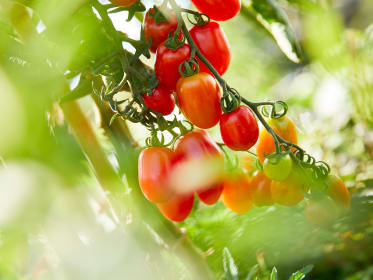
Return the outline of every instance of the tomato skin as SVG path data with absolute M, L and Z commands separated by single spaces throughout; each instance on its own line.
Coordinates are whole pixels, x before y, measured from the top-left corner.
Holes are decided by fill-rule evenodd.
M 308 201 L 305 208 L 305 214 L 308 221 L 311 225 L 322 227 L 326 227 L 333 223 L 337 218 L 337 206 L 333 200 L 326 196 L 321 199 L 316 201 Z
M 273 180 L 278 181 L 282 181 L 286 179 L 289 175 L 292 169 L 292 161 L 289 154 L 285 154 L 287 155 L 284 155 L 279 158 L 267 158 L 264 160 L 263 167 L 264 172 L 267 177 Z
M 124 7 L 128 7 L 137 2 L 139 0 L 110 0 L 110 2 L 118 6 Z
M 229 67 L 231 55 L 230 54 L 230 46 L 227 38 L 223 30 L 217 22 L 211 22 L 203 26 L 195 26 L 189 31 L 192 38 L 195 43 L 200 51 L 203 55 L 212 65 L 217 71 L 221 75 L 223 75 Z M 200 72 L 206 72 L 211 74 L 210 70 L 198 59 L 200 70 Z
M 220 166 L 220 170 L 224 170 L 224 156 L 221 150 L 207 132 L 202 130 L 195 130 L 186 134 L 177 140 L 175 144 L 175 148 L 174 152 L 175 154 L 173 166 L 178 166 L 176 165 L 189 160 L 197 160 L 209 158 L 212 158 L 216 160 Z M 210 185 L 196 187 L 196 192 L 202 202 L 209 205 L 216 203 L 218 201 L 223 190 L 222 183 L 223 178 L 221 176 L 214 179 Z
M 241 0 L 192 0 L 193 3 L 200 12 L 206 14 L 213 20 L 220 21 L 224 21 L 232 18 L 237 15 L 240 10 L 241 6 Z
M 272 181 L 271 186 L 271 192 L 273 201 L 281 205 L 290 206 L 296 205 L 298 203 L 303 199 L 302 187 L 298 180 L 299 176 L 292 171 L 292 172 L 285 180 L 281 181 Z
M 279 136 L 288 141 L 292 143 L 297 144 L 297 139 L 296 128 L 293 122 L 286 115 L 277 119 L 268 119 L 267 122 L 271 127 Z M 273 138 L 270 133 L 268 133 L 266 129 L 263 128 L 260 133 L 258 143 L 256 147 L 257 154 L 259 159 L 262 164 L 265 159 L 265 155 L 273 154 L 276 150 Z
M 250 191 L 251 184 L 250 183 L 250 178 L 244 174 L 239 174 L 239 175 L 228 177 L 224 180 L 224 185 L 223 183 L 224 191 L 223 189 L 222 199 L 225 206 L 231 210 L 236 213 L 241 214 L 245 213 L 251 209 L 253 205 L 251 198 Z
M 172 189 L 168 186 L 166 180 L 167 176 L 171 169 L 173 156 L 173 152 L 171 149 L 163 147 L 150 147 L 143 150 L 140 154 L 138 164 L 138 175 L 140 187 L 145 197 L 150 201 L 155 203 L 164 202 L 170 199 L 173 193 Z
M 168 17 L 168 21 L 164 22 L 156 23 L 154 18 L 149 14 L 154 12 L 154 8 L 150 8 L 146 14 L 144 22 L 144 29 L 145 39 L 147 40 L 152 39 L 152 44 L 149 50 L 154 53 L 156 52 L 158 46 L 166 40 L 171 31 L 174 32 L 177 28 L 178 23 L 175 14 L 168 11 L 166 13 Z
M 166 218 L 172 221 L 179 222 L 180 222 L 186 219 L 190 213 L 193 207 L 194 199 L 194 195 L 192 194 L 186 194 L 182 195 L 174 195 L 169 201 L 162 203 L 158 203 L 157 206 L 160 211 L 163 215 Z
M 272 180 L 267 177 L 266 176 L 263 171 L 260 171 L 255 173 L 251 181 L 250 194 L 251 192 L 251 198 L 253 202 L 256 206 L 268 206 L 273 204 L 273 201 L 271 191 L 271 184 Z
M 344 183 L 338 176 L 334 175 L 328 175 L 327 182 L 328 187 L 327 192 L 327 193 L 333 200 L 338 206 L 342 206 L 343 208 L 348 209 L 350 208 L 350 195 L 348 190 L 345 184 Z
M 218 122 L 222 113 L 220 105 L 221 91 L 216 81 L 210 74 L 204 73 L 198 73 L 192 76 L 179 78 L 176 88 L 176 93 L 179 107 L 184 116 L 197 127 L 205 129 L 215 126 Z
M 245 151 L 251 148 L 256 142 L 258 138 L 259 134 L 259 130 L 257 122 L 251 110 L 247 106 L 240 105 L 235 111 L 223 114 L 220 119 L 220 130 L 223 142 L 227 145 L 230 149 L 238 151 Z
M 160 83 L 157 87 L 152 90 L 152 94 L 150 96 L 146 94 L 143 95 L 143 99 L 146 106 L 155 111 L 163 115 L 168 115 L 172 113 L 175 107 L 175 100 L 171 90 L 161 84 Z
M 189 59 L 191 51 L 190 45 L 185 44 L 178 48 L 179 49 L 173 50 L 169 49 L 164 46 L 164 42 L 158 46 L 157 51 L 155 65 L 155 70 L 156 76 L 160 79 L 160 83 L 172 90 L 176 90 L 176 85 L 178 81 L 181 76 L 179 72 L 179 67 L 181 63 Z

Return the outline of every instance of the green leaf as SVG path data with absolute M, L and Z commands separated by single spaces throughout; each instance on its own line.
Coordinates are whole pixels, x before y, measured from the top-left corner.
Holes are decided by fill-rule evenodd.
M 272 0 L 253 0 L 247 5 L 243 5 L 241 11 L 242 14 L 248 17 L 255 18 L 256 21 L 269 32 L 274 39 L 281 50 L 290 60 L 296 63 L 300 63 L 302 59 L 302 53 L 300 45 L 297 40 L 295 34 L 290 26 L 287 16 L 283 10 Z
M 294 272 L 290 277 L 289 280 L 301 280 L 305 278 L 306 274 L 307 274 L 313 269 L 313 265 L 307 265 L 298 271 Z
M 256 276 L 259 270 L 259 265 L 257 264 L 255 265 L 250 269 L 249 273 L 246 278 L 245 280 L 250 280 L 254 279 L 254 276 Z
M 272 269 L 270 279 L 273 280 L 277 280 L 278 279 L 277 275 L 277 271 L 276 267 L 272 267 L 274 268 Z
M 113 115 L 110 120 L 109 125 L 110 127 L 112 124 L 120 115 L 121 114 L 117 113 Z
M 234 262 L 234 260 L 231 255 L 227 247 L 226 246 L 223 250 L 223 266 L 225 274 L 225 279 L 228 280 L 238 280 L 238 271 L 237 267 Z

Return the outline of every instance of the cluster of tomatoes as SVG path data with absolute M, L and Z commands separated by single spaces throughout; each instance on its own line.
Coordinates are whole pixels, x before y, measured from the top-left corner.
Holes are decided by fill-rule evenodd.
M 161 20 L 156 18 L 159 8 L 155 7 L 147 11 L 144 22 L 145 38 L 151 42 L 150 50 L 156 53 L 155 70 L 159 83 L 150 94 L 143 94 L 143 99 L 146 106 L 163 115 L 170 115 L 175 107 L 175 96 L 179 108 L 187 120 L 199 128 L 180 137 L 176 142 L 173 149 L 165 147 L 148 147 L 141 152 L 138 165 L 140 187 L 146 198 L 157 205 L 163 215 L 173 221 L 182 221 L 188 216 L 193 207 L 195 195 L 205 204 L 212 205 L 222 197 L 222 201 L 228 208 L 237 213 L 246 213 L 253 205 L 260 206 L 277 204 L 289 206 L 299 203 L 310 189 L 288 151 L 278 153 L 272 135 L 264 129 L 260 132 L 254 113 L 248 107 L 241 105 L 231 112 L 223 113 L 221 106 L 222 95 L 218 84 L 208 68 L 197 58 L 199 69 L 191 71 L 178 71 L 189 66 L 184 63 L 194 56 L 191 46 L 183 42 L 174 46 L 167 44 L 168 38 L 178 30 L 178 21 L 172 11 L 161 9 L 165 17 Z M 221 76 L 225 73 L 230 63 L 230 46 L 224 31 L 217 22 L 210 21 L 206 24 L 192 26 L 189 33 L 199 51 Z M 350 200 L 348 191 L 342 180 L 332 174 L 320 185 L 328 187 L 319 200 L 309 200 L 306 209 L 306 216 L 310 222 L 318 225 L 333 220 L 339 213 L 339 208 L 349 208 Z M 263 168 L 251 175 L 251 170 L 243 170 L 225 175 L 224 168 L 224 155 L 221 149 L 204 129 L 213 127 L 219 123 L 221 136 L 225 145 L 234 151 L 246 151 L 256 144 L 257 156 Z M 241 0 L 232 0 L 228 1 L 192 0 L 198 10 L 206 14 L 213 20 L 228 20 L 240 11 Z M 268 123 L 277 135 L 287 141 L 297 144 L 296 128 L 291 120 L 286 116 L 268 119 Z M 118 5 L 132 4 L 131 0 L 111 0 Z

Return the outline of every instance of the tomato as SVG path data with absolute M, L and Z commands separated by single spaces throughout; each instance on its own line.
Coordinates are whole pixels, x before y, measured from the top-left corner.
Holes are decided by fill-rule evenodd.
M 273 201 L 271 191 L 271 183 L 272 181 L 268 178 L 266 176 L 262 171 L 258 171 L 260 172 L 255 173 L 251 181 L 250 194 L 251 192 L 251 198 L 253 202 L 256 206 L 260 206 L 271 205 L 273 204 Z
M 321 199 L 314 201 L 312 200 L 307 202 L 305 209 L 305 214 L 307 219 L 311 224 L 316 226 L 325 227 L 331 224 L 336 220 L 337 216 L 337 207 L 333 200 L 326 196 Z
M 155 111 L 163 115 L 168 115 L 172 113 L 175 107 L 175 100 L 171 90 L 161 84 L 160 83 L 157 87 L 152 90 L 152 94 L 149 96 L 148 94 L 144 94 L 143 97 L 144 102 L 146 106 Z
M 210 205 L 217 202 L 223 190 L 222 183 L 222 174 L 224 170 L 224 157 L 221 150 L 207 132 L 202 130 L 197 130 L 190 132 L 178 139 L 175 145 L 173 166 L 174 170 L 183 166 L 183 164 L 190 162 L 194 165 L 199 162 L 203 162 L 205 160 L 208 165 L 204 170 L 202 165 L 202 170 L 196 170 L 193 174 L 189 174 L 194 178 L 185 179 L 189 175 L 182 172 L 181 176 L 183 176 L 182 180 L 185 181 L 186 187 L 189 190 L 195 190 L 201 201 Z M 206 168 L 213 168 L 214 170 L 210 173 Z M 180 180 L 180 176 L 176 175 L 176 179 Z M 177 183 L 178 187 L 183 186 L 179 183 Z M 195 179 L 201 176 L 200 180 Z M 201 172 L 197 175 L 197 171 Z
M 171 32 L 173 33 L 177 28 L 178 24 L 175 14 L 170 12 L 169 10 L 165 11 L 164 15 L 167 16 L 168 21 L 156 23 L 155 18 L 151 14 L 155 13 L 154 8 L 150 8 L 146 14 L 144 22 L 144 32 L 146 41 L 152 39 L 152 44 L 149 51 L 155 52 L 158 46 L 166 40 Z
M 333 200 L 338 206 L 342 206 L 343 208 L 348 209 L 350 206 L 350 195 L 348 190 L 346 186 L 342 180 L 337 176 L 333 175 L 328 175 L 327 182 L 328 187 L 327 192 L 327 193 Z
M 293 170 L 286 179 L 282 181 L 272 181 L 271 186 L 271 192 L 273 201 L 277 203 L 282 205 L 289 206 L 295 205 L 303 199 L 302 186 L 299 182 L 297 173 L 296 175 Z
M 109 1 L 118 6 L 127 7 L 132 5 L 138 1 L 139 0 L 111 0 Z
M 251 148 L 256 142 L 259 134 L 259 130 L 257 122 L 251 110 L 247 106 L 240 105 L 235 111 L 223 114 L 220 119 L 220 130 L 223 142 L 230 148 L 233 150 L 241 151 L 245 151 Z
M 282 181 L 286 179 L 289 175 L 292 169 L 292 159 L 291 159 L 289 154 L 279 156 L 266 158 L 264 161 L 263 168 L 265 175 L 269 178 L 276 181 Z
M 167 148 L 163 147 L 150 147 L 143 150 L 140 154 L 138 164 L 138 175 L 140 187 L 144 195 L 149 201 L 157 203 L 166 201 L 171 198 L 172 194 L 172 189 L 168 185 L 166 180 L 171 168 L 173 156 L 173 151 Z
M 190 35 L 200 51 L 203 55 L 212 65 L 217 71 L 221 76 L 225 73 L 230 63 L 230 48 L 228 40 L 223 30 L 217 22 L 211 22 L 203 26 L 194 26 L 190 31 Z M 200 72 L 206 72 L 211 74 L 210 70 L 201 62 L 198 59 L 200 70 Z
M 221 91 L 216 81 L 210 74 L 204 73 L 198 73 L 192 76 L 180 78 L 177 83 L 176 90 L 177 98 L 179 107 L 184 116 L 192 123 L 198 127 L 205 129 L 215 126 L 218 122 L 222 113 L 220 105 Z
M 252 208 L 253 204 L 250 193 L 250 181 L 249 177 L 244 174 L 240 174 L 235 176 L 227 177 L 224 181 L 223 187 L 224 187 L 222 198 L 224 204 L 228 208 L 234 212 L 241 214 L 245 213 Z
M 292 122 L 286 115 L 282 117 L 277 119 L 268 119 L 267 122 L 276 133 L 285 140 L 295 144 L 297 144 L 297 139 L 296 128 L 293 122 Z M 273 138 L 270 133 L 269 134 L 265 128 L 260 133 L 258 143 L 256 149 L 259 160 L 263 163 L 265 159 L 265 155 L 273 154 L 276 150 Z
M 169 201 L 162 203 L 158 203 L 157 206 L 161 213 L 168 219 L 172 221 L 179 222 L 180 222 L 186 219 L 190 213 L 193 207 L 194 199 L 194 195 L 192 194 L 186 194 L 182 195 L 176 195 L 172 197 Z
M 156 76 L 160 79 L 160 83 L 172 90 L 176 90 L 176 85 L 178 81 L 181 76 L 179 72 L 179 65 L 190 58 L 191 49 L 189 45 L 185 44 L 175 50 L 169 49 L 164 46 L 164 42 L 158 46 L 157 51 L 155 65 L 155 70 Z
M 200 12 L 206 14 L 213 20 L 220 21 L 224 21 L 232 18 L 240 11 L 241 5 L 241 0 L 192 0 L 193 3 Z
M 257 169 L 256 166 L 256 161 L 252 156 L 247 153 L 242 153 L 242 154 L 239 159 L 240 161 L 240 167 L 241 167 L 248 173 L 252 173 Z

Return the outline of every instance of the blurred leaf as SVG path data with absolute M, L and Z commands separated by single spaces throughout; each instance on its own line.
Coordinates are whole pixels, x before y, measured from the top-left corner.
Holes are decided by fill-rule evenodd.
M 255 265 L 250 269 L 249 273 L 246 278 L 246 280 L 250 280 L 254 279 L 253 277 L 257 274 L 259 269 L 259 265 L 257 264 Z
M 276 4 L 271 0 L 253 0 L 247 5 L 243 5 L 241 11 L 242 14 L 250 17 L 254 17 L 272 36 L 283 53 L 292 61 L 296 63 L 300 63 L 302 59 L 301 48 L 292 29 L 289 24 L 288 19 L 284 11 Z
M 273 267 L 270 278 L 272 280 L 277 280 L 278 279 L 277 275 L 277 271 L 276 267 Z
M 225 279 L 228 280 L 238 280 L 238 271 L 233 259 L 227 247 L 226 246 L 223 250 L 223 266 L 225 274 Z
M 298 271 L 293 273 L 290 277 L 289 280 L 300 280 L 305 278 L 306 274 L 307 274 L 313 269 L 313 265 L 308 265 L 304 267 Z

